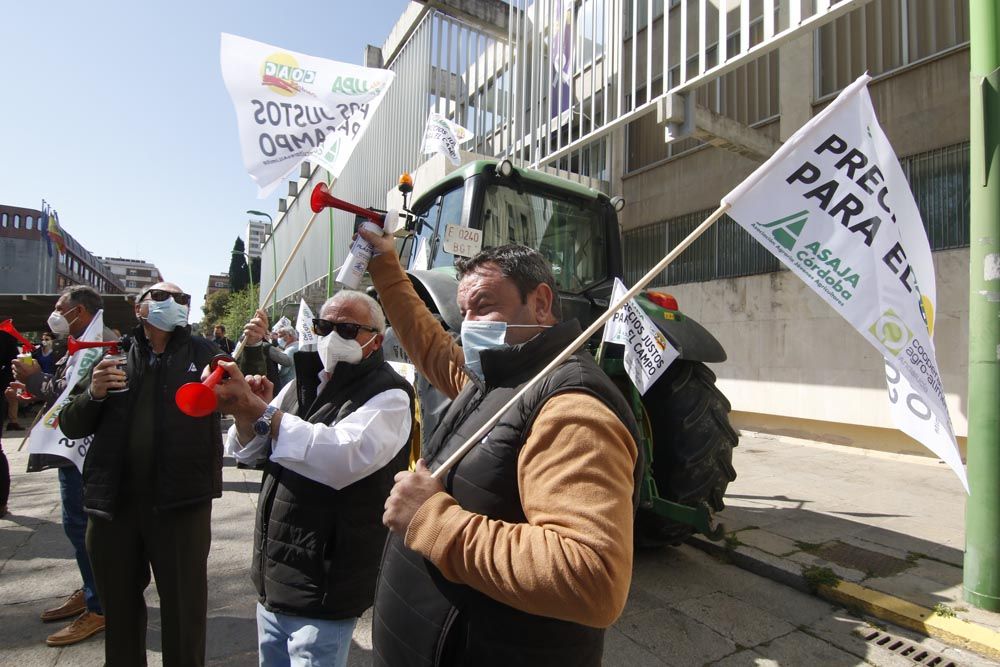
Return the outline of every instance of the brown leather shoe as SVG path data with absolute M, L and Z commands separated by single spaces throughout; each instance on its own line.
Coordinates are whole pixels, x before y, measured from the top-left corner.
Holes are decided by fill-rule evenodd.
M 77 618 L 68 626 L 49 636 L 46 640 L 47 645 L 55 647 L 71 645 L 82 641 L 105 629 L 105 621 L 104 616 L 94 612 L 86 611 Z
M 86 603 L 83 589 L 79 589 L 66 599 L 60 606 L 43 611 L 40 618 L 43 622 L 50 622 L 73 617 L 79 615 L 86 610 Z

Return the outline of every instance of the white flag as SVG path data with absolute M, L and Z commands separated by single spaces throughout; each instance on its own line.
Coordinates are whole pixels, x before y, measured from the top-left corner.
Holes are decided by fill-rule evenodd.
M 626 372 L 640 393 L 644 394 L 659 378 L 673 361 L 679 356 L 679 352 L 673 347 L 649 316 L 645 313 L 635 299 L 629 299 L 605 325 L 602 341 L 624 344 L 624 363 Z M 620 279 L 615 278 L 611 299 L 612 304 L 617 303 L 628 291 Z
M 317 347 L 317 338 L 312 328 L 313 313 L 304 299 L 300 299 L 300 305 L 296 322 L 296 328 L 298 335 L 299 345 L 298 350 L 315 350 Z
M 456 166 L 460 164 L 461 160 L 458 150 L 459 146 L 474 137 L 472 132 L 458 124 L 435 112 L 429 112 L 421 147 L 421 154 L 427 154 L 440 153 L 445 156 Z
M 61 456 L 72 461 L 81 472 L 88 448 L 92 441 L 93 435 L 77 440 L 66 437 L 59 428 L 59 416 L 64 406 L 71 401 L 70 393 L 83 378 L 89 377 L 91 370 L 102 358 L 106 352 L 105 348 L 83 348 L 68 359 L 65 377 L 67 381 L 65 389 L 49 410 L 41 417 L 31 431 L 29 442 L 29 452 L 36 454 L 51 454 Z M 83 334 L 78 340 L 82 342 L 102 341 L 103 331 L 103 310 L 99 310 Z
M 282 329 L 287 327 L 291 328 L 291 322 L 286 316 L 282 316 L 275 324 L 272 328 L 272 332 L 277 332 Z
M 259 188 L 258 197 L 267 197 L 305 158 L 320 165 L 334 177 L 338 177 L 393 80 L 395 74 L 388 70 L 369 68 L 301 54 L 223 32 L 221 36 L 221 64 L 224 81 L 236 110 L 244 165 Z
M 892 417 L 899 428 L 942 458 L 968 487 L 941 384 L 932 337 L 936 298 L 935 280 L 929 244 L 917 208 L 897 159 L 876 118 L 866 86 L 871 77 L 863 75 L 796 133 L 770 159 L 722 200 L 735 220 L 819 294 L 884 356 Z

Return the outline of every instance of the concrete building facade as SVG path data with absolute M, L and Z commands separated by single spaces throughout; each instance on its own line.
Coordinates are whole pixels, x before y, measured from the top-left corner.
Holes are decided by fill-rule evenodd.
M 869 88 L 876 112 L 908 178 L 934 252 L 939 298 L 935 335 L 939 366 L 960 447 L 967 432 L 969 85 L 968 0 L 873 0 L 857 3 L 756 0 L 583 0 L 543 3 L 514 0 L 504 3 L 443 0 L 432 7 L 411 2 L 381 49 L 370 49 L 366 57 L 397 72 L 396 80 L 332 192 L 356 204 L 382 206 L 372 190 L 388 191 L 400 171 L 415 168 L 424 118 L 430 109 L 460 122 L 476 134 L 462 159 L 508 156 L 521 166 L 552 170 L 626 200 L 621 215 L 627 284 L 632 284 L 717 207 L 721 197 L 753 171 L 779 145 L 866 70 L 875 78 Z M 892 427 L 881 357 L 837 314 L 731 220 L 723 219 L 653 283 L 677 296 L 682 310 L 714 333 L 728 351 L 728 361 L 714 366 L 720 387 L 731 401 L 737 426 L 891 450 L 927 453 Z M 331 212 L 328 225 L 319 225 L 277 291 L 279 303 L 314 302 L 329 283 L 327 266 L 338 267 L 346 252 L 352 220 Z M 285 257 L 310 215 L 306 193 L 327 174 L 306 168 L 280 203 L 273 238 L 279 258 Z M 677 101 L 690 105 L 692 123 L 671 125 Z M 497 10 L 488 16 L 468 12 L 470 7 Z M 263 266 L 262 291 L 274 279 Z
M 0 294 L 56 294 L 65 287 L 76 284 L 90 285 L 103 294 L 120 294 L 124 292 L 123 285 L 101 260 L 85 248 L 63 227 L 62 232 L 65 241 L 66 253 L 59 253 L 53 242 L 51 255 L 39 227 L 42 211 L 35 209 L 0 204 Z
M 270 225 L 258 220 L 249 220 L 245 231 L 246 243 L 246 253 L 251 259 L 256 258 L 260 258 L 262 248 L 266 238 L 270 233 Z
M 213 293 L 222 291 L 227 292 L 230 290 L 230 281 L 228 273 L 222 273 L 218 274 L 211 274 L 208 279 L 206 290 L 204 297 L 206 299 Z
M 151 285 L 163 281 L 162 275 L 158 268 L 153 264 L 144 260 L 112 257 L 102 257 L 101 259 L 107 266 L 113 275 L 121 282 L 127 293 L 138 296 Z

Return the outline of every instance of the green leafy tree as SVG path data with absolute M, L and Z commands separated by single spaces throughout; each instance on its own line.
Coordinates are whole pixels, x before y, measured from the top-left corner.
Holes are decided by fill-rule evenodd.
M 251 286 L 239 292 L 233 292 L 229 296 L 222 322 L 226 327 L 228 337 L 235 341 L 239 338 L 245 325 L 254 315 L 258 307 L 259 289 L 255 286 Z
M 249 284 L 250 280 L 248 267 L 244 253 L 245 247 L 242 238 L 237 237 L 231 252 L 231 259 L 229 271 L 230 282 L 230 286 L 233 293 L 240 292 L 244 290 Z
M 203 303 L 202 308 L 204 316 L 202 322 L 202 329 L 205 335 L 211 337 L 215 325 L 222 322 L 225 316 L 230 296 L 229 291 L 221 290 L 209 294 Z
M 258 289 L 260 285 L 261 257 L 251 258 L 250 267 L 250 279 L 254 285 L 258 286 Z

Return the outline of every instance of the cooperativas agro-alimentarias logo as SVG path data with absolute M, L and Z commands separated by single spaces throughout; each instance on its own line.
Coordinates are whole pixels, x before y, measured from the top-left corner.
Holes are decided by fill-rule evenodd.
M 276 52 L 265 59 L 261 67 L 262 85 L 282 96 L 291 97 L 303 90 L 302 85 L 314 84 L 317 72 L 299 67 L 297 60 L 288 53 Z

